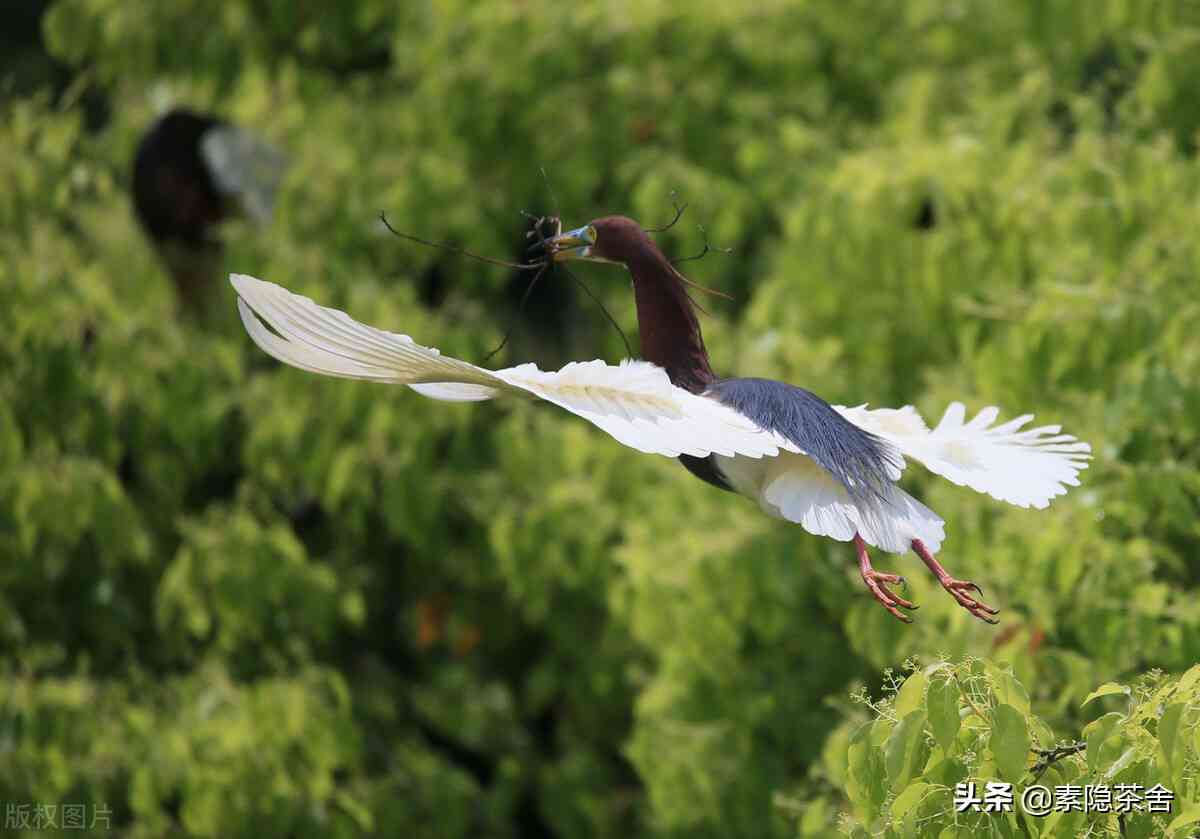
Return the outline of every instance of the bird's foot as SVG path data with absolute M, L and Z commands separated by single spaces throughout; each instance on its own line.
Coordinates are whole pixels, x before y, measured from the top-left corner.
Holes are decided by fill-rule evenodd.
M 990 624 L 996 624 L 1000 621 L 992 617 L 1000 612 L 968 593 L 972 591 L 982 597 L 983 591 L 976 583 L 952 577 L 920 540 L 913 540 L 912 545 L 913 549 L 935 575 L 941 585 L 955 600 L 961 606 L 974 616 Z
M 904 578 L 898 575 L 878 572 L 872 569 L 862 573 L 862 577 L 873 597 L 896 618 L 906 623 L 911 623 L 913 619 L 909 616 L 899 611 L 897 607 L 913 610 L 919 608 L 916 604 L 901 597 L 884 586 L 889 585 L 905 585 Z
M 895 617 L 905 623 L 912 623 L 912 618 L 899 611 L 898 607 L 911 610 L 918 609 L 917 605 L 891 591 L 886 585 L 905 585 L 905 579 L 899 575 L 875 571 L 871 565 L 866 545 L 860 535 L 856 534 L 854 540 L 858 556 L 861 576 L 872 596 Z
M 982 597 L 982 591 L 978 585 L 970 581 L 961 580 L 947 576 L 946 578 L 939 580 L 944 589 L 954 597 L 957 603 L 967 610 L 970 614 L 990 624 L 996 624 L 1000 621 L 991 616 L 998 614 L 999 610 L 991 607 L 966 592 L 973 590 Z

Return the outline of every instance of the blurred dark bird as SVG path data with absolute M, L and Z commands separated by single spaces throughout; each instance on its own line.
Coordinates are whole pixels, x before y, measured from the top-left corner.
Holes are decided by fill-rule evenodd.
M 284 172 L 285 160 L 277 150 L 247 132 L 213 116 L 176 108 L 157 120 L 138 144 L 133 170 L 133 200 L 138 219 L 172 275 L 184 309 L 200 309 L 219 283 L 221 245 L 214 235 L 216 225 L 240 212 L 263 224 L 270 218 L 275 192 Z
M 1073 485 L 1090 458 L 1090 447 L 1052 425 L 1022 431 L 1031 414 L 994 426 L 999 409 L 988 406 L 967 422 L 962 403 L 953 403 L 932 431 L 912 406 L 896 409 L 832 406 L 807 390 L 762 378 L 721 378 L 712 370 L 686 280 L 635 221 L 620 216 L 603 218 L 548 240 L 549 260 L 580 259 L 624 265 L 632 276 L 643 358 L 612 366 L 600 360 L 568 364 L 557 372 L 543 372 L 532 364 L 492 371 L 446 356 L 403 335 L 372 328 L 273 284 L 242 275 L 231 275 L 244 325 L 257 345 L 280 361 L 315 373 L 406 385 L 427 397 L 453 401 L 483 400 L 506 394 L 550 401 L 590 421 L 622 443 L 640 451 L 679 458 L 688 471 L 711 484 L 752 498 L 770 515 L 799 525 L 811 533 L 855 544 L 861 576 L 873 597 L 898 619 L 911 620 L 900 610 L 917 608 L 888 587 L 904 583 L 901 577 L 872 569 L 867 545 L 895 553 L 915 552 L 959 604 L 977 618 L 993 623 L 996 610 L 977 599 L 978 585 L 952 577 L 934 557 L 944 538 L 944 520 L 896 485 L 909 457 L 938 475 L 1016 506 L 1042 508 Z

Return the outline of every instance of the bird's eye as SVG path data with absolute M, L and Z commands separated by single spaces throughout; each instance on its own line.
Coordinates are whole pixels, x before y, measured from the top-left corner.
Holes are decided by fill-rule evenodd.
M 588 237 L 593 244 L 597 241 L 597 231 L 594 225 L 589 225 L 587 229 Z

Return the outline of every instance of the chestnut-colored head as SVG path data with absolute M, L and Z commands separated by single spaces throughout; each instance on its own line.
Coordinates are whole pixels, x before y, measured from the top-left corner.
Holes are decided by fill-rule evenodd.
M 639 259 L 660 253 L 653 241 L 637 222 L 628 217 L 615 215 L 596 219 L 587 225 L 561 234 L 550 240 L 550 252 L 554 261 L 582 260 L 619 263 L 629 265 Z

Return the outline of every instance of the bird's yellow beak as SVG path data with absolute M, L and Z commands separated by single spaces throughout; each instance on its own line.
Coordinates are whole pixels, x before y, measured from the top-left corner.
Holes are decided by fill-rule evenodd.
M 596 230 L 591 224 L 577 229 L 565 232 L 548 240 L 549 252 L 555 262 L 576 259 L 592 259 L 592 248 L 596 240 Z

